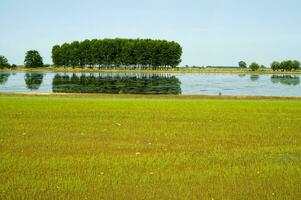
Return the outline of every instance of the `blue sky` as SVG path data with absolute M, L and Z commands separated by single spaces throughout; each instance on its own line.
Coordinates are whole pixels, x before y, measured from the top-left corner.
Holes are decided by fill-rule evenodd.
M 187 0 L 183 1 L 177 0 L 85 0 L 0 0 L 0 55 L 4 55 L 8 58 L 10 63 L 22 64 L 26 50 L 37 49 L 43 57 L 45 63 L 51 63 L 51 49 L 53 45 L 71 41 L 98 38 L 147 38 L 173 40 L 179 42 L 183 48 L 183 60 L 182 65 L 236 65 L 239 60 L 250 62 L 255 61 L 268 66 L 273 60 L 294 59 L 301 60 L 301 0 Z

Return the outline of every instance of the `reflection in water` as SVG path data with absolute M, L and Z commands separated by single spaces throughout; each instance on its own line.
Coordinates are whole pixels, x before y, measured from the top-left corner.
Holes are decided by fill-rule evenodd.
M 43 81 L 44 74 L 42 73 L 26 73 L 24 79 L 25 79 L 26 87 L 31 90 L 38 90 Z
M 260 76 L 256 74 L 252 74 L 250 77 L 251 81 L 257 81 L 260 77 Z
M 239 74 L 238 76 L 241 78 L 245 77 L 247 75 L 245 74 Z
M 91 74 L 87 77 L 84 73 L 80 76 L 73 74 L 73 76 L 56 74 L 53 80 L 52 84 L 52 88 L 53 92 L 62 93 L 106 93 L 117 94 L 121 93 L 130 94 L 181 94 L 181 83 L 178 78 L 174 76 L 163 74 L 165 75 L 157 74 L 140 74 L 123 76 L 121 75 L 117 75 L 101 74 L 97 75 Z
M 3 85 L 7 82 L 10 75 L 10 73 L 0 73 L 0 85 Z
M 272 75 L 271 78 L 271 82 L 275 84 L 278 83 L 280 83 L 284 85 L 299 85 L 300 83 L 300 78 L 298 76 L 288 75 Z

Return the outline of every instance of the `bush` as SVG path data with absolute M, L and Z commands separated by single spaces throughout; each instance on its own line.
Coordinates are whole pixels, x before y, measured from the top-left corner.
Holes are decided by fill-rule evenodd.
M 251 66 L 249 66 L 252 71 L 257 71 L 260 67 L 260 65 L 254 62 L 249 65 Z

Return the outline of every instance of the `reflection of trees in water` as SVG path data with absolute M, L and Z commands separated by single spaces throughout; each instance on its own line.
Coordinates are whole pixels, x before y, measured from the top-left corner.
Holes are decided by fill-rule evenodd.
M 241 78 L 245 77 L 247 75 L 245 74 L 239 74 L 238 76 Z
M 26 73 L 24 78 L 25 80 L 26 85 L 28 89 L 32 90 L 36 90 L 39 89 L 39 88 L 43 81 L 44 74 L 42 73 Z
M 287 75 L 272 75 L 271 78 L 271 82 L 275 84 L 279 83 L 285 85 L 298 85 L 300 84 L 300 80 L 299 76 Z
M 251 81 L 256 81 L 261 77 L 259 75 L 253 74 L 250 76 Z
M 67 75 L 63 75 L 57 74 L 54 78 L 52 83 L 53 87 L 53 92 L 74 93 L 106 93 L 117 94 L 121 93 L 130 94 L 181 94 L 180 80 L 174 76 L 157 74 L 141 74 L 127 75 L 99 74 L 97 75 L 93 74 L 87 75 L 83 74 L 79 76 L 75 74 L 71 76 Z
M 0 73 L 0 85 L 3 85 L 7 82 L 10 75 L 10 73 L 7 73 L 3 72 L 5 73 Z

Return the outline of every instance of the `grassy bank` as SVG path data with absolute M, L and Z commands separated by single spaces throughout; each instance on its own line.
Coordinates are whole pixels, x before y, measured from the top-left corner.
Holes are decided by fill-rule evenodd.
M 213 73 L 246 74 L 301 74 L 301 70 L 295 71 L 274 71 L 270 69 L 264 69 L 256 71 L 252 71 L 248 69 L 209 69 L 203 68 L 205 69 L 193 68 L 179 68 L 164 70 L 141 69 L 104 69 L 92 68 L 94 69 L 88 68 L 65 68 L 61 67 L 41 68 L 32 68 L 18 67 L 12 70 L 19 71 L 40 71 L 61 72 L 119 72 L 140 73 Z M 8 69 L 1 69 L 4 71 L 10 70 Z
M 30 96 L 12 96 L 0 95 L 0 173 L 0 199 L 56 199 L 60 198 L 93 199 L 299 199 L 301 195 L 300 187 L 301 171 L 301 100 L 258 100 L 210 99 L 138 98 L 97 97 L 91 96 L 80 98 L 61 96 L 34 97 Z

